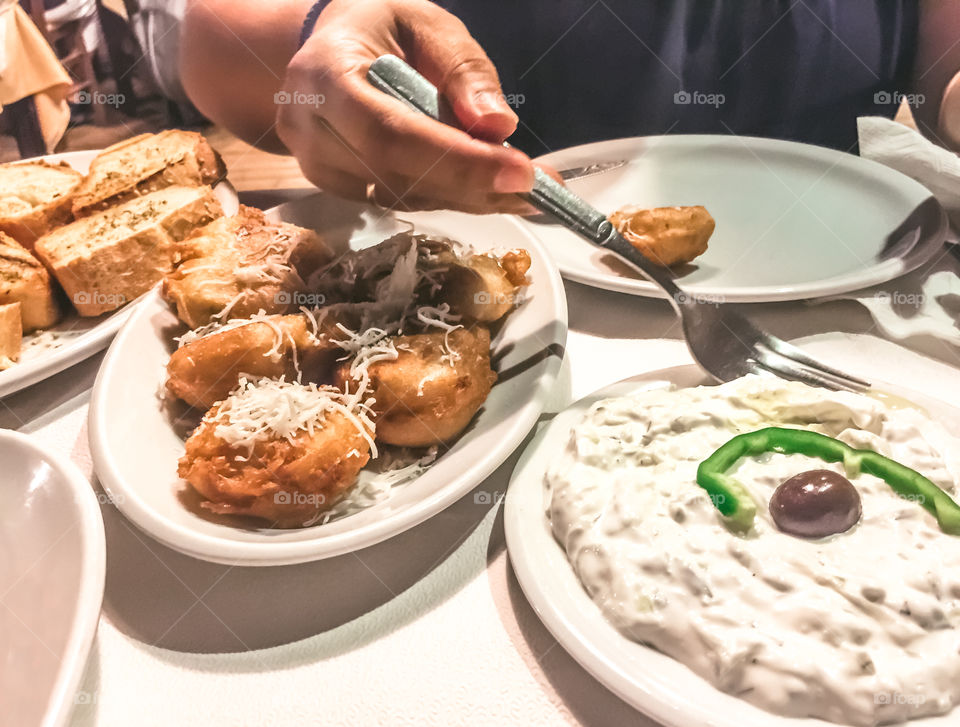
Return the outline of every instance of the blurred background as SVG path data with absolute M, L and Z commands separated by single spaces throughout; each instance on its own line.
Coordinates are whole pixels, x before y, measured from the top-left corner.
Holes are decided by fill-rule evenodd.
M 231 182 L 239 189 L 287 189 L 308 186 L 294 159 L 261 152 L 211 124 L 193 107 L 182 89 L 178 65 L 180 27 L 187 0 L 0 0 L 0 162 L 52 153 L 101 148 L 138 134 L 176 127 L 201 131 L 222 155 L 230 171 Z
M 0 162 L 51 153 L 101 148 L 141 133 L 176 127 L 201 131 L 221 154 L 230 172 L 230 180 L 239 191 L 296 189 L 310 186 L 300 173 L 295 159 L 259 151 L 208 121 L 192 106 L 182 87 L 178 63 L 181 25 L 187 0 L 0 0 Z M 910 111 L 904 103 L 897 118 L 913 127 Z

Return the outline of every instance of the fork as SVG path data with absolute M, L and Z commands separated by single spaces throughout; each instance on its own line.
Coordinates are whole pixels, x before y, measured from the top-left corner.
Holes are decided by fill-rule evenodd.
M 652 263 L 627 241 L 603 214 L 535 167 L 535 183 L 531 192 L 522 196 L 530 203 L 591 243 L 616 254 L 630 267 L 661 288 L 681 320 L 686 343 L 693 358 L 702 369 L 716 380 L 724 382 L 752 373 L 765 373 L 835 390 L 863 391 L 872 386 L 867 381 L 850 375 L 816 360 L 795 346 L 762 330 L 729 305 L 687 293 L 678 285 L 669 271 Z M 366 78 L 372 85 L 434 119 L 447 121 L 454 118 L 448 108 L 443 107 L 437 90 L 431 83 L 398 57 L 389 54 L 378 57 L 371 65 Z

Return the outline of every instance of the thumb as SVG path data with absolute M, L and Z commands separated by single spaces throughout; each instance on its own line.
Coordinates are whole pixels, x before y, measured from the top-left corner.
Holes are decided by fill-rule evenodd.
M 448 15 L 449 20 L 435 25 L 429 38 L 422 35 L 410 53 L 419 71 L 433 83 L 450 105 L 462 128 L 474 137 L 501 143 L 517 129 L 518 117 L 506 102 L 495 67 L 481 47 L 470 35 L 465 26 L 456 18 Z

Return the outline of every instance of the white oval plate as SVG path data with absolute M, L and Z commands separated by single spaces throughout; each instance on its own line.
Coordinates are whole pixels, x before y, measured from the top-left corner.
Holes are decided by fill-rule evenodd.
M 389 498 L 355 514 L 326 524 L 294 530 L 244 528 L 185 507 L 179 495 L 190 487 L 176 476 L 177 463 L 185 444 L 161 410 L 158 395 L 165 378 L 165 365 L 171 351 L 171 338 L 179 329 L 177 320 L 156 292 L 141 304 L 121 330 L 107 354 L 91 395 L 89 428 L 91 451 L 100 481 L 126 517 L 161 542 L 188 555 L 215 562 L 248 565 L 282 565 L 316 560 L 363 548 L 400 533 L 449 506 L 489 475 L 519 444 L 538 418 L 557 374 L 566 337 L 566 304 L 560 277 L 541 245 L 510 218 L 493 216 L 479 217 L 451 212 L 404 214 L 421 231 L 448 236 L 482 250 L 500 247 L 525 247 L 532 255 L 530 296 L 507 320 L 492 344 L 500 379 L 467 432 L 419 478 L 393 490 Z M 337 248 L 349 243 L 356 247 L 373 245 L 403 227 L 379 210 L 317 194 L 271 210 L 271 216 L 318 229 Z
M 504 524 L 510 561 L 526 598 L 557 641 L 591 674 L 622 699 L 667 727 L 827 727 L 833 723 L 812 719 L 800 719 L 777 716 L 719 690 L 678 661 L 658 651 L 628 639 L 607 621 L 600 609 L 586 593 L 560 545 L 555 541 L 546 517 L 544 478 L 550 462 L 567 444 L 571 429 L 597 400 L 669 385 L 688 387 L 711 383 L 698 367 L 690 365 L 659 370 L 618 382 L 581 399 L 542 427 L 527 445 L 514 471 L 505 497 Z M 960 411 L 933 397 L 884 383 L 875 388 L 909 398 L 954 431 L 960 428 Z M 950 714 L 910 722 L 918 727 L 946 727 L 957 723 L 957 711 Z
M 98 500 L 89 482 L 74 465 L 42 449 L 24 434 L 0 429 L 0 461 L 4 470 L 0 498 L 0 551 L 0 629 L 4 669 L 0 669 L 0 697 L 4 724 L 55 727 L 65 724 L 74 705 L 75 697 L 98 626 L 105 581 L 105 537 Z
M 138 301 L 134 301 L 115 312 L 92 318 L 81 317 L 72 311 L 54 326 L 43 331 L 24 336 L 24 348 L 20 361 L 12 367 L 0 373 L 0 397 L 6 396 L 52 376 L 88 358 L 106 347 L 132 312 Z M 90 150 L 49 155 L 40 158 L 53 162 L 64 161 L 81 173 L 86 173 L 91 162 L 101 150 Z M 215 193 L 227 214 L 236 213 L 238 206 L 237 193 L 228 180 L 215 185 Z
M 692 295 L 728 302 L 766 302 L 815 298 L 860 289 L 891 280 L 923 264 L 942 246 L 947 230 L 946 216 L 929 191 L 917 182 L 881 164 L 827 148 L 775 140 L 733 136 L 679 135 L 612 140 L 561 150 L 540 159 L 560 169 L 628 159 L 625 166 L 568 183 L 570 188 L 606 214 L 631 203 L 645 206 L 704 205 L 717 224 L 707 252 L 687 266 L 676 269 L 678 283 Z M 644 296 L 663 297 L 660 290 L 620 264 L 615 257 L 541 217 L 523 222 L 547 245 L 564 277 L 587 285 Z

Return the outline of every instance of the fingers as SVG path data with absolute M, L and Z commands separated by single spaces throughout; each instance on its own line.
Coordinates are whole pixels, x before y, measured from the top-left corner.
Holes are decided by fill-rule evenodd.
M 377 202 L 386 206 L 423 209 L 443 207 L 472 211 L 525 213 L 529 207 L 514 195 L 529 192 L 534 182 L 533 164 L 523 152 L 474 137 L 479 135 L 500 140 L 515 128 L 516 117 L 503 99 L 495 69 L 460 21 L 431 3 L 412 0 L 399 4 L 356 1 L 330 4 L 327 23 L 318 28 L 288 66 L 285 88 L 291 98 L 317 99 L 314 105 L 291 103 L 278 107 L 278 132 L 286 147 L 297 157 L 306 177 L 317 185 L 355 199 L 366 196 L 367 183 L 376 183 Z M 405 56 L 447 93 L 465 130 L 456 129 L 424 116 L 369 85 L 365 76 L 373 59 L 385 51 Z
M 461 124 L 472 136 L 501 143 L 517 129 L 518 117 L 506 102 L 495 67 L 481 47 L 472 37 L 461 21 L 447 13 L 444 18 L 435 19 L 431 22 L 423 22 L 416 16 L 403 26 L 410 40 L 402 39 L 402 45 L 408 49 L 408 60 L 429 80 L 437 87 L 441 95 L 449 102 Z
M 364 79 L 354 77 L 340 79 L 330 84 L 329 97 L 335 100 L 322 111 L 331 124 L 370 164 L 415 178 L 428 178 L 436 187 L 470 187 L 494 193 L 516 193 L 529 191 L 533 183 L 533 168 L 528 158 L 520 151 L 476 139 L 466 133 L 435 121 L 409 108 L 368 85 Z
M 304 149 L 297 155 L 303 175 L 319 188 L 346 198 L 359 201 L 371 201 L 385 208 L 406 211 L 437 209 L 453 209 L 475 213 L 488 213 L 529 214 L 533 209 L 514 194 L 481 194 L 459 195 L 456 190 L 438 190 L 421 181 L 392 175 L 378 176 L 341 137 L 322 119 L 308 117 L 300 121 L 293 136 L 287 135 L 286 142 L 292 149 Z M 367 199 L 368 183 L 373 183 L 374 199 Z

